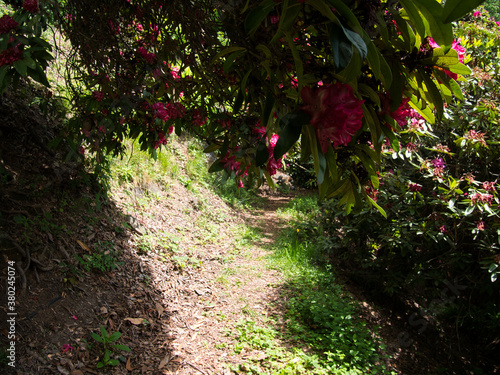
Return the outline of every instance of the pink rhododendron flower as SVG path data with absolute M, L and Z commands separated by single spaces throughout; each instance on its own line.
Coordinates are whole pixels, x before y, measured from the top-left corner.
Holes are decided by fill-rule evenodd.
M 179 68 L 175 67 L 172 67 L 171 70 L 171 76 L 175 79 L 180 79 L 181 77 L 179 73 Z
M 62 349 L 62 353 L 67 353 L 67 352 L 72 350 L 74 349 L 70 344 L 66 344 L 64 345 L 63 345 Z
M 484 221 L 480 220 L 481 221 L 477 221 L 476 224 L 477 229 L 482 231 L 485 230 L 485 225 Z
M 153 53 L 149 53 L 145 48 L 141 47 L 140 46 L 137 50 L 137 51 L 149 64 L 153 64 L 154 63 L 156 59 L 156 55 Z
M 6 65 L 11 65 L 16 61 L 22 59 L 22 51 L 17 48 L 18 47 L 13 47 L 3 51 L 0 54 L 0 67 Z
M 440 232 L 441 233 L 445 233 L 446 231 L 446 227 L 447 226 L 443 225 L 439 228 Z
M 475 11 L 473 14 L 473 16 L 477 18 L 481 16 L 481 12 L 479 11 Z
M 408 186 L 409 191 L 413 192 L 417 192 L 421 190 L 422 186 L 418 184 L 414 183 L 409 183 Z
M 332 85 L 324 85 L 314 90 L 307 86 L 302 89 L 301 96 L 306 104 L 303 109 L 311 115 L 310 123 L 315 129 L 323 153 L 327 152 L 328 148 L 332 142 L 334 147 L 346 145 L 351 141 L 353 135 L 361 128 L 363 114 L 361 106 L 364 101 L 360 100 L 354 96 L 352 86 L 338 82 Z
M 482 146 L 487 147 L 487 144 L 485 138 L 485 133 L 478 132 L 474 130 L 469 130 L 466 136 L 466 138 L 479 142 Z
M 23 4 L 23 8 L 27 11 L 33 13 L 35 13 L 39 11 L 38 2 L 38 0 L 25 0 Z
M 274 149 L 279 138 L 278 134 L 274 134 L 269 140 L 268 150 L 269 156 L 267 167 L 267 170 L 270 176 L 276 174 L 277 170 L 281 168 L 282 167 L 282 163 L 281 159 L 277 160 L 275 160 L 273 153 Z
M 418 148 L 417 147 L 414 143 L 410 142 L 408 142 L 407 146 L 406 144 L 406 149 L 410 152 L 416 152 Z
M 492 191 L 490 192 L 496 191 L 495 184 L 495 182 L 491 182 L 485 181 L 487 182 L 483 182 L 483 189 L 487 191 Z
M 477 192 L 471 198 L 471 204 L 473 204 L 486 203 L 490 205 L 492 201 L 493 197 L 493 195 L 489 194 L 484 194 Z
M 241 163 L 236 161 L 236 157 L 233 155 L 234 156 L 227 157 L 222 160 L 223 162 L 224 160 L 224 168 L 237 172 L 238 171 L 241 164 Z
M 440 169 L 444 168 L 445 164 L 443 159 L 441 158 L 436 158 L 431 161 L 431 162 L 435 169 L 436 168 Z
M 195 109 L 193 112 L 193 124 L 200 127 L 204 125 L 206 121 L 206 118 L 203 117 L 199 109 Z
M 5 15 L 0 18 L 0 35 L 5 34 L 17 28 L 19 24 L 11 17 L 7 15 Z
M 92 95 L 98 102 L 102 102 L 100 101 L 104 100 L 105 95 L 104 94 L 102 91 L 93 91 Z
M 409 105 L 410 98 L 404 96 L 400 105 L 395 111 L 391 112 L 391 105 L 390 96 L 387 92 L 387 94 L 379 94 L 381 101 L 382 109 L 378 114 L 382 116 L 387 114 L 393 118 L 398 124 L 401 128 L 407 125 L 408 118 L 413 117 L 414 115 L 414 111 Z

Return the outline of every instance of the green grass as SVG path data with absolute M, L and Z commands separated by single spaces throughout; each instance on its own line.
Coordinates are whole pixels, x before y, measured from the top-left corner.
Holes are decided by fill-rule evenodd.
M 255 316 L 248 315 L 230 333 L 235 339 L 233 349 L 235 353 L 255 351 L 246 362 L 233 368 L 237 373 L 278 375 L 287 374 L 336 374 L 343 375 L 366 374 L 390 374 L 383 365 L 385 347 L 377 335 L 377 327 L 369 327 L 359 316 L 359 308 L 355 301 L 342 289 L 331 268 L 319 266 L 320 255 L 312 239 L 308 238 L 298 221 L 313 217 L 317 211 L 316 198 L 304 196 L 293 199 L 279 214 L 290 220 L 289 226 L 275 241 L 272 254 L 268 260 L 268 266 L 279 270 L 284 274 L 286 282 L 277 286 L 284 297 L 285 315 L 278 320 L 257 320 Z

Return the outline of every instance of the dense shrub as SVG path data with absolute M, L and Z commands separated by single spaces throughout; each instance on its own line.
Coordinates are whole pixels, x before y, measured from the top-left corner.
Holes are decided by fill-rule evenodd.
M 375 288 L 382 288 L 385 293 L 405 299 L 410 296 L 428 308 L 431 315 L 456 319 L 462 328 L 479 330 L 485 339 L 493 342 L 495 329 L 499 329 L 498 312 L 500 301 L 498 274 L 500 270 L 500 211 L 499 202 L 500 148 L 498 124 L 500 120 L 500 91 L 499 87 L 500 73 L 498 67 L 499 39 L 498 24 L 478 13 L 459 23 L 461 43 L 466 49 L 465 60 L 474 72 L 467 81 L 460 82 L 464 92 L 464 101 L 449 101 L 444 111 L 443 119 L 432 125 L 418 116 L 413 116 L 404 126 L 396 149 L 387 143 L 385 147 L 379 189 L 367 184 L 365 190 L 384 212 L 385 217 L 368 205 L 359 213 L 349 216 L 335 209 L 335 201 L 324 202 L 320 223 L 321 241 L 324 252 L 348 265 L 357 279 Z M 434 299 L 439 298 L 443 284 L 456 282 L 464 287 L 456 301 L 440 307 L 429 307 Z

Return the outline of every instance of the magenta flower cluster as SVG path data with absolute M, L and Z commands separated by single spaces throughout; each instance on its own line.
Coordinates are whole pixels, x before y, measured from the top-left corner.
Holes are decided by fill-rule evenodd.
M 359 99 L 354 96 L 352 86 L 338 82 L 330 85 L 325 85 L 315 89 L 305 86 L 301 92 L 301 96 L 306 104 L 303 109 L 311 115 L 310 123 L 315 129 L 323 153 L 326 153 L 332 142 L 334 148 L 347 145 L 351 140 L 353 135 L 361 128 L 362 124 L 363 111 L 361 107 L 364 101 Z

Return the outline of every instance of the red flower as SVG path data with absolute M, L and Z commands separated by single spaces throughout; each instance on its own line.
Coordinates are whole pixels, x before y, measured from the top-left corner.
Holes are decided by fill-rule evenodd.
M 278 134 L 274 134 L 269 140 L 268 150 L 269 156 L 268 164 L 267 166 L 267 170 L 270 176 L 276 174 L 277 170 L 281 168 L 282 166 L 281 158 L 277 160 L 274 157 L 274 149 L 279 138 Z
M 6 65 L 11 65 L 16 61 L 20 60 L 22 57 L 22 51 L 17 48 L 18 47 L 13 47 L 3 51 L 0 54 L 0 67 Z
M 358 99 L 354 96 L 352 86 L 338 82 L 332 85 L 324 85 L 314 90 L 309 87 L 304 87 L 301 93 L 301 97 L 308 104 L 302 108 L 312 116 L 310 122 L 315 129 L 323 153 L 326 153 L 331 142 L 333 142 L 333 147 L 346 145 L 350 142 L 353 135 L 361 128 L 363 114 L 361 106 L 364 101 Z
M 93 91 L 93 93 L 92 94 L 95 99 L 99 102 L 100 102 L 105 99 L 105 94 L 103 92 L 99 91 Z
M 16 29 L 19 24 L 11 17 L 7 15 L 5 15 L 0 18 L 0 35 L 5 34 L 11 31 L 12 30 Z
M 23 8 L 27 11 L 33 13 L 37 13 L 39 10 L 38 4 L 38 0 L 25 0 L 23 4 Z

